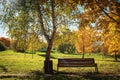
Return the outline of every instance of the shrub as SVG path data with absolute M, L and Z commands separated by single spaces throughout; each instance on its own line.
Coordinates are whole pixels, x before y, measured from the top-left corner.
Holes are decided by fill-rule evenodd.
M 0 51 L 5 51 L 7 48 L 4 43 L 0 41 Z
M 58 47 L 58 51 L 60 51 L 62 53 L 66 52 L 65 51 L 65 45 L 64 44 L 60 44 Z
M 60 44 L 58 47 L 58 51 L 60 51 L 62 53 L 75 53 L 76 51 L 75 45 L 73 44 L 67 43 L 63 43 L 65 44 Z

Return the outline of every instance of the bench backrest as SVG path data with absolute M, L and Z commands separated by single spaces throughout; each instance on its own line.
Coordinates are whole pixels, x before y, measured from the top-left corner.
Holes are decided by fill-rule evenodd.
M 68 64 L 66 63 L 70 64 L 74 64 L 75 63 L 76 64 L 78 63 L 81 64 L 79 63 L 83 64 L 81 63 L 86 64 L 84 63 L 88 64 L 87 63 L 91 64 L 95 63 L 94 60 L 94 58 L 59 58 L 58 60 L 58 64 Z

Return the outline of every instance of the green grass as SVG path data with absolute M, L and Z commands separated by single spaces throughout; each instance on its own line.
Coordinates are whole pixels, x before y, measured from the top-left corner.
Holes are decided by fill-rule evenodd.
M 21 53 L 14 52 L 10 50 L 6 51 L 0 52 L 0 75 L 18 74 L 28 74 L 32 75 L 34 79 L 37 77 L 38 78 L 38 75 L 40 75 L 42 76 L 39 76 L 39 79 L 36 79 L 37 80 L 44 80 L 43 75 L 44 77 L 43 70 L 43 66 L 45 57 L 45 53 L 43 52 L 38 52 L 35 54 Z M 90 54 L 85 54 L 85 57 L 94 58 L 96 63 L 98 64 L 99 73 L 98 75 L 94 74 L 94 68 L 80 68 L 82 67 L 74 68 L 60 68 L 60 74 L 56 74 L 51 77 L 52 78 L 46 77 L 49 78 L 51 80 L 80 80 L 78 79 L 85 80 L 90 80 L 95 78 L 97 80 L 98 76 L 100 76 L 104 78 L 102 79 L 105 80 L 118 80 L 120 79 L 116 77 L 119 76 L 120 76 L 120 58 L 117 59 L 119 60 L 118 62 L 114 62 L 114 58 L 109 56 L 104 56 L 103 58 L 101 54 L 94 54 L 88 55 Z M 56 73 L 57 65 L 57 59 L 59 58 L 72 57 L 76 58 L 80 58 L 83 56 L 79 54 L 65 54 L 59 53 L 55 52 L 57 53 L 51 53 L 51 58 L 53 61 L 53 68 Z M 113 77 L 109 77 L 106 79 L 107 74 L 109 76 L 115 76 Z M 87 77 L 83 77 L 87 74 L 88 75 Z M 6 78 L 5 78 L 4 79 L 5 80 L 10 80 Z M 13 76 L 11 79 L 12 80 L 14 80 Z M 88 76 L 90 75 L 93 75 L 89 77 Z M 104 77 L 102 76 L 106 76 Z M 3 80 L 3 77 L 2 79 Z

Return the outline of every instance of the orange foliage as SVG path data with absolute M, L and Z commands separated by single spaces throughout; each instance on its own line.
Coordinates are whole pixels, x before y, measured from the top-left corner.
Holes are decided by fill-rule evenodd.
M 83 52 L 83 48 L 85 52 L 92 52 L 92 43 L 93 45 L 92 38 L 92 31 L 93 33 L 92 29 L 84 28 L 80 28 L 82 29 L 77 32 L 78 37 L 76 43 L 76 47 L 78 52 Z
M 4 43 L 6 47 L 10 48 L 10 39 L 9 38 L 1 37 L 0 36 L 0 41 Z

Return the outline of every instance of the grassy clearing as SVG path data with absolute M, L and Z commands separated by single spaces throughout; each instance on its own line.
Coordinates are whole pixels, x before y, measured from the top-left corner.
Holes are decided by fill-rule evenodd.
M 49 79 L 52 80 L 80 80 L 78 79 L 85 80 L 91 80 L 90 78 L 94 79 L 95 78 L 97 80 L 98 76 L 101 77 L 99 76 L 103 77 L 103 80 L 118 80 L 120 79 L 116 76 L 120 76 L 120 62 L 114 62 L 114 58 L 113 58 L 109 56 L 102 57 L 100 54 L 90 54 L 92 55 L 86 54 L 85 57 L 94 58 L 95 58 L 95 61 L 98 65 L 99 73 L 98 75 L 94 74 L 94 68 L 64 68 L 60 68 L 60 74 L 56 75 L 56 74 L 51 77 L 49 78 L 49 76 L 47 77 L 44 77 L 43 70 L 43 64 L 45 57 L 45 53 L 37 52 L 38 53 L 31 55 L 33 54 L 23 53 L 17 53 L 10 50 L 6 51 L 0 52 L 0 73 L 1 75 L 14 74 L 29 74 L 35 77 L 31 77 L 33 78 L 40 78 L 35 80 L 47 80 L 48 77 Z M 51 59 L 52 59 L 54 64 L 53 65 L 54 70 L 56 73 L 57 65 L 57 59 L 60 58 L 71 57 L 80 58 L 83 56 L 79 54 L 68 54 L 56 53 L 52 53 L 51 55 Z M 108 78 L 105 76 L 115 76 L 113 77 L 108 77 Z M 12 80 L 14 80 L 13 76 L 11 79 Z M 4 80 L 8 80 L 7 79 L 6 77 Z M 87 74 L 88 74 L 88 76 L 84 76 Z M 95 76 L 93 77 L 91 77 L 91 75 Z M 37 75 L 42 75 L 42 77 L 40 76 Z M 120 61 L 120 57 L 118 60 Z M 88 77 L 89 75 L 90 77 Z M 27 78 L 29 78 L 28 76 Z M 19 79 L 21 79 L 20 77 Z M 80 76 L 81 75 L 83 76 Z

